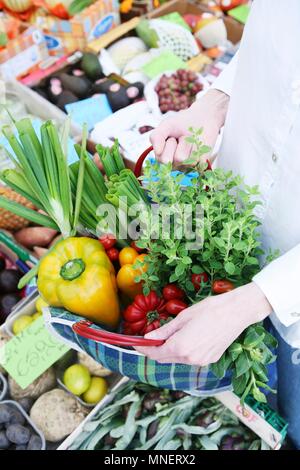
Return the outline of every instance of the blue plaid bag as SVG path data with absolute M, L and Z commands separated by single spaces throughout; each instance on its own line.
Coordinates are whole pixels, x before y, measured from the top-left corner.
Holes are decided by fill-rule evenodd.
M 74 324 L 84 319 L 65 310 L 54 308 L 44 309 L 45 323 L 51 333 L 66 343 L 72 348 L 78 351 L 84 351 L 109 370 L 130 378 L 134 380 L 150 384 L 157 387 L 166 389 L 186 391 L 194 395 L 210 395 L 230 389 L 231 389 L 231 375 L 229 371 L 222 379 L 217 378 L 212 372 L 209 367 L 200 367 L 176 363 L 168 364 L 161 364 L 144 356 L 133 349 L 115 346 L 88 339 L 75 333 L 72 328 Z M 97 330 L 102 329 L 93 323 L 90 328 Z

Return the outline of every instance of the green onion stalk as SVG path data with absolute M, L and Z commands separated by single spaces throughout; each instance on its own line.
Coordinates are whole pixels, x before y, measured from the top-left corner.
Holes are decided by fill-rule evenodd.
M 46 215 L 24 207 L 20 204 L 10 201 L 4 197 L 0 197 L 0 207 L 4 208 L 37 224 L 57 229 L 65 238 L 76 234 L 81 207 L 81 200 L 84 176 L 84 153 L 86 145 L 87 131 L 84 127 L 78 176 L 76 184 L 76 190 L 72 195 L 69 167 L 68 169 L 67 153 L 70 119 L 66 119 L 61 138 L 54 124 L 50 121 L 45 122 L 40 129 L 40 139 L 37 135 L 28 117 L 14 123 L 19 137 L 16 137 L 11 126 L 5 126 L 2 130 L 13 152 L 7 151 L 7 155 L 13 163 L 16 168 L 4 170 L 0 175 L 2 181 L 34 204 L 36 208 L 41 209 Z

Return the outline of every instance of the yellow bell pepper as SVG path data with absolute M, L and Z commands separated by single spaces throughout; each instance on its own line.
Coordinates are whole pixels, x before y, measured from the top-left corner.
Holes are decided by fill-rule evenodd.
M 41 296 L 48 304 L 54 307 L 62 307 L 89 320 L 115 327 L 119 320 L 120 313 L 114 267 L 106 254 L 102 245 L 97 240 L 84 237 L 70 237 L 60 242 L 41 260 L 38 273 L 38 281 L 37 285 Z
M 117 285 L 121 292 L 131 299 L 133 299 L 137 294 L 142 294 L 143 290 L 143 286 L 142 282 L 135 282 L 135 278 L 140 275 L 147 270 L 147 266 L 145 262 L 144 263 L 145 254 L 138 255 L 136 251 L 136 257 L 133 257 L 132 263 L 123 264 L 118 272 L 117 277 Z M 136 263 L 139 264 L 138 262 L 143 263 L 143 265 L 136 268 L 134 267 Z M 120 259 L 123 250 L 127 250 L 124 248 L 120 253 Z

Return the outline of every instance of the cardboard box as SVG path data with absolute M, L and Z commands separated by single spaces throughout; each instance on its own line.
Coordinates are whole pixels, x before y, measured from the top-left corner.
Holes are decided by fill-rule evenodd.
M 150 19 L 159 17 L 176 11 L 182 15 L 187 14 L 194 14 L 199 15 L 205 12 L 209 11 L 205 6 L 198 3 L 197 4 L 187 0 L 171 0 L 143 17 L 136 17 L 117 27 L 100 38 L 90 42 L 88 45 L 88 49 L 94 52 L 98 52 L 103 48 L 105 48 L 117 40 L 128 35 L 133 35 L 135 29 L 141 20 L 145 17 Z M 240 41 L 243 31 L 243 25 L 232 18 L 224 17 L 225 26 L 227 30 L 228 38 L 234 44 Z M 206 65 L 211 62 L 209 58 L 206 55 L 202 53 L 188 61 L 188 68 L 189 68 L 195 71 L 200 71 Z
M 3 79 L 8 80 L 15 78 L 19 78 L 37 69 L 42 62 L 46 61 L 49 57 L 46 41 L 41 30 L 35 27 L 28 27 L 16 38 L 9 41 L 6 47 L 0 51 L 0 73 Z
M 50 15 L 43 16 L 39 17 L 37 21 L 39 26 L 43 30 L 49 51 L 50 55 L 61 56 L 72 53 L 77 50 L 85 50 L 87 43 L 98 38 L 109 31 L 120 23 L 119 10 L 119 0 L 99 0 L 69 20 L 62 20 Z

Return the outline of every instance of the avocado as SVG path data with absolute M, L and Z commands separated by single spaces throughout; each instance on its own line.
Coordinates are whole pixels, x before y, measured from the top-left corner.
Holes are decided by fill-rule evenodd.
M 78 101 L 78 98 L 71 92 L 67 90 L 64 90 L 60 95 L 56 103 L 58 107 L 64 111 L 66 111 L 65 108 L 66 105 L 69 104 L 73 103 Z
M 65 73 L 61 73 L 59 77 L 63 86 L 64 90 L 72 93 L 81 99 L 87 98 L 89 94 L 90 88 L 90 82 L 87 82 L 84 78 L 75 76 L 69 75 Z
M 90 80 L 94 81 L 104 76 L 102 71 L 102 67 L 101 66 L 97 55 L 89 52 L 84 52 L 81 61 L 80 66 Z

